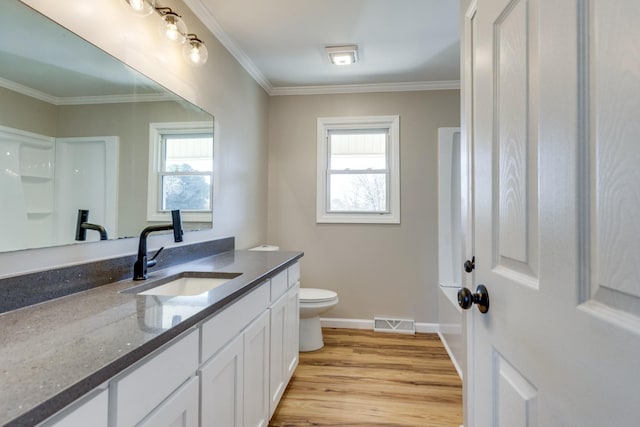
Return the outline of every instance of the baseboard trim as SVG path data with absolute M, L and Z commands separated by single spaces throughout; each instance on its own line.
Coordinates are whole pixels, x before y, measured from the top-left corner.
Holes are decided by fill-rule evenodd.
M 463 381 L 463 375 L 462 370 L 458 362 L 454 356 L 445 338 L 442 333 L 439 330 L 437 333 L 455 368 L 461 381 Z
M 330 318 L 320 318 L 321 326 L 324 327 L 333 328 L 356 329 L 373 330 L 374 326 L 374 320 L 354 319 Z
M 374 320 L 362 319 L 327 318 L 320 318 L 321 324 L 322 327 L 333 328 L 357 329 L 374 330 Z M 421 333 L 439 333 L 439 325 L 432 323 L 415 323 L 416 332 Z
M 416 332 L 425 333 L 437 333 L 439 330 L 439 326 L 438 324 L 430 323 L 416 323 Z

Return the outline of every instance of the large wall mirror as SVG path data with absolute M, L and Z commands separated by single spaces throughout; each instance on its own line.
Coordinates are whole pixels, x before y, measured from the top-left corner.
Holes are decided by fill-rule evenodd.
M 0 222 L 3 226 L 0 252 L 77 243 L 78 211 L 87 210 L 86 222 L 104 227 L 110 239 L 137 236 L 146 225 L 162 219 L 163 202 L 190 188 L 197 194 L 190 199 L 194 207 L 191 216 L 182 214 L 185 231 L 211 228 L 211 193 L 212 141 L 208 144 L 201 141 L 208 128 L 212 139 L 213 117 L 196 106 L 189 103 L 17 0 L 5 0 L 0 18 L 0 199 Z M 150 186 L 161 191 L 155 216 L 149 208 L 157 196 L 149 193 L 149 163 L 154 137 L 167 139 L 165 144 L 159 141 L 160 171 L 166 173 Z M 99 240 L 100 234 L 88 228 L 86 241 Z M 166 135 L 156 129 L 169 129 Z

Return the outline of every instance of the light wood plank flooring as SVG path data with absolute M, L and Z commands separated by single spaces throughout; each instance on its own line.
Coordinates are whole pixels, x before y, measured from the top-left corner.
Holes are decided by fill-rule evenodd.
M 462 384 L 437 334 L 400 335 L 361 330 L 323 328 L 325 347 L 315 352 L 301 353 L 300 363 L 269 426 L 376 426 L 457 427 L 462 424 Z

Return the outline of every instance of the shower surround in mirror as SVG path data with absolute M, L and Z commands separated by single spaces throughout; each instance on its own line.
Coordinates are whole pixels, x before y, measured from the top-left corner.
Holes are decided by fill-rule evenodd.
M 118 149 L 118 136 L 97 137 L 56 138 L 0 126 L 0 168 L 3 172 L 0 176 L 0 203 L 3 221 L 6 221 L 4 238 L 0 242 L 0 251 L 7 251 L 38 247 L 68 244 L 74 242 L 78 209 L 89 209 L 91 223 L 102 225 L 110 233 L 116 236 Z M 99 240 L 99 233 L 88 232 L 87 241 Z

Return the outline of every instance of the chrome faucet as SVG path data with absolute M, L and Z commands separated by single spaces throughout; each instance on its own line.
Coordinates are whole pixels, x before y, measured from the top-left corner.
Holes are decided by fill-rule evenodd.
M 137 259 L 134 264 L 134 271 L 133 280 L 147 280 L 147 269 L 156 265 L 156 258 L 165 247 L 161 247 L 149 261 L 147 258 L 147 236 L 152 232 L 169 230 L 173 230 L 174 238 L 174 242 L 182 242 L 182 237 L 183 233 L 180 214 L 180 210 L 171 210 L 172 220 L 172 224 L 168 224 L 154 225 L 144 228 L 140 235 Z

